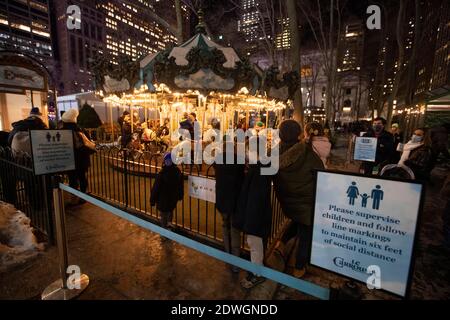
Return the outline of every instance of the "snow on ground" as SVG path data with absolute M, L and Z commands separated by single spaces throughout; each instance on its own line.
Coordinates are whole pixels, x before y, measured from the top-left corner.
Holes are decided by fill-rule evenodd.
M 30 220 L 23 212 L 19 211 L 9 204 L 0 201 L 0 273 L 15 265 L 23 263 L 27 260 L 37 255 L 39 251 L 45 250 L 43 243 L 38 243 L 36 238 L 32 231 L 34 230 L 30 225 Z

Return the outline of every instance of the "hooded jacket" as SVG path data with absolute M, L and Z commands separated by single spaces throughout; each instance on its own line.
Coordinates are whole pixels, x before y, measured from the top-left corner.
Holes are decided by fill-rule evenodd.
M 180 170 L 176 165 L 172 165 L 168 166 L 164 165 L 158 174 L 156 178 L 155 183 L 151 191 L 150 202 L 152 206 L 156 205 L 157 209 L 162 212 L 170 212 L 174 210 L 179 200 L 183 199 L 184 191 L 184 185 L 183 176 Z
M 9 135 L 8 139 L 8 143 L 11 147 L 15 153 L 27 153 L 31 155 L 31 145 L 28 130 L 42 130 L 47 129 L 46 125 L 40 117 L 36 116 L 31 116 L 27 118 L 19 121 L 12 124 L 13 128 Z
M 303 142 L 299 142 L 291 146 L 281 145 L 279 161 L 279 170 L 274 180 L 274 185 L 276 194 L 284 214 L 296 222 L 306 225 L 311 225 L 312 220 L 315 180 L 315 169 L 324 169 L 323 163 L 317 154 L 312 150 L 311 146 Z

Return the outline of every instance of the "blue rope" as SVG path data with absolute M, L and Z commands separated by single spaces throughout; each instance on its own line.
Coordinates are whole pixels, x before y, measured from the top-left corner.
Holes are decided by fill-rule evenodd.
M 173 232 L 130 214 L 99 200 L 87 195 L 64 184 L 59 184 L 60 188 L 101 208 L 111 213 L 132 223 L 179 243 L 180 244 L 217 259 L 240 268 L 262 276 L 266 278 L 295 289 L 299 291 L 323 300 L 328 300 L 330 295 L 329 289 L 325 288 L 304 280 L 299 279 L 281 272 L 259 265 L 254 264 L 249 261 L 203 244 Z

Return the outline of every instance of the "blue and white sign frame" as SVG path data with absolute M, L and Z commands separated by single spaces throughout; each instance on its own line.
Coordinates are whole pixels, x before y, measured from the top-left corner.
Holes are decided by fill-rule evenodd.
M 357 174 L 317 170 L 310 258 L 310 264 L 315 266 L 369 285 L 404 298 L 409 294 L 414 258 L 414 251 L 417 235 L 419 216 L 422 211 L 424 190 L 423 184 L 415 181 L 366 176 Z

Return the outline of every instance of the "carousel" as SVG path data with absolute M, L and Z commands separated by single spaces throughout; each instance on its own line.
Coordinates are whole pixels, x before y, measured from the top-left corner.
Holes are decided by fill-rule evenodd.
M 222 135 L 229 129 L 239 128 L 246 130 L 262 122 L 266 128 L 274 128 L 291 105 L 291 98 L 297 89 L 299 77 L 297 72 L 291 72 L 281 75 L 275 67 L 264 71 L 239 56 L 233 48 L 222 46 L 210 40 L 206 35 L 201 12 L 195 36 L 178 46 L 147 55 L 137 63 L 125 57 L 119 57 L 117 63 L 113 64 L 100 55 L 94 60 L 92 69 L 95 80 L 96 95 L 113 108 L 122 108 L 133 134 L 137 132 L 146 139 L 165 139 L 160 136 L 162 131 L 166 136 L 164 145 L 171 145 L 179 141 L 175 133 L 186 118 L 194 121 L 193 114 L 202 134 L 203 141 L 207 140 L 208 132 L 212 129 L 220 130 Z

